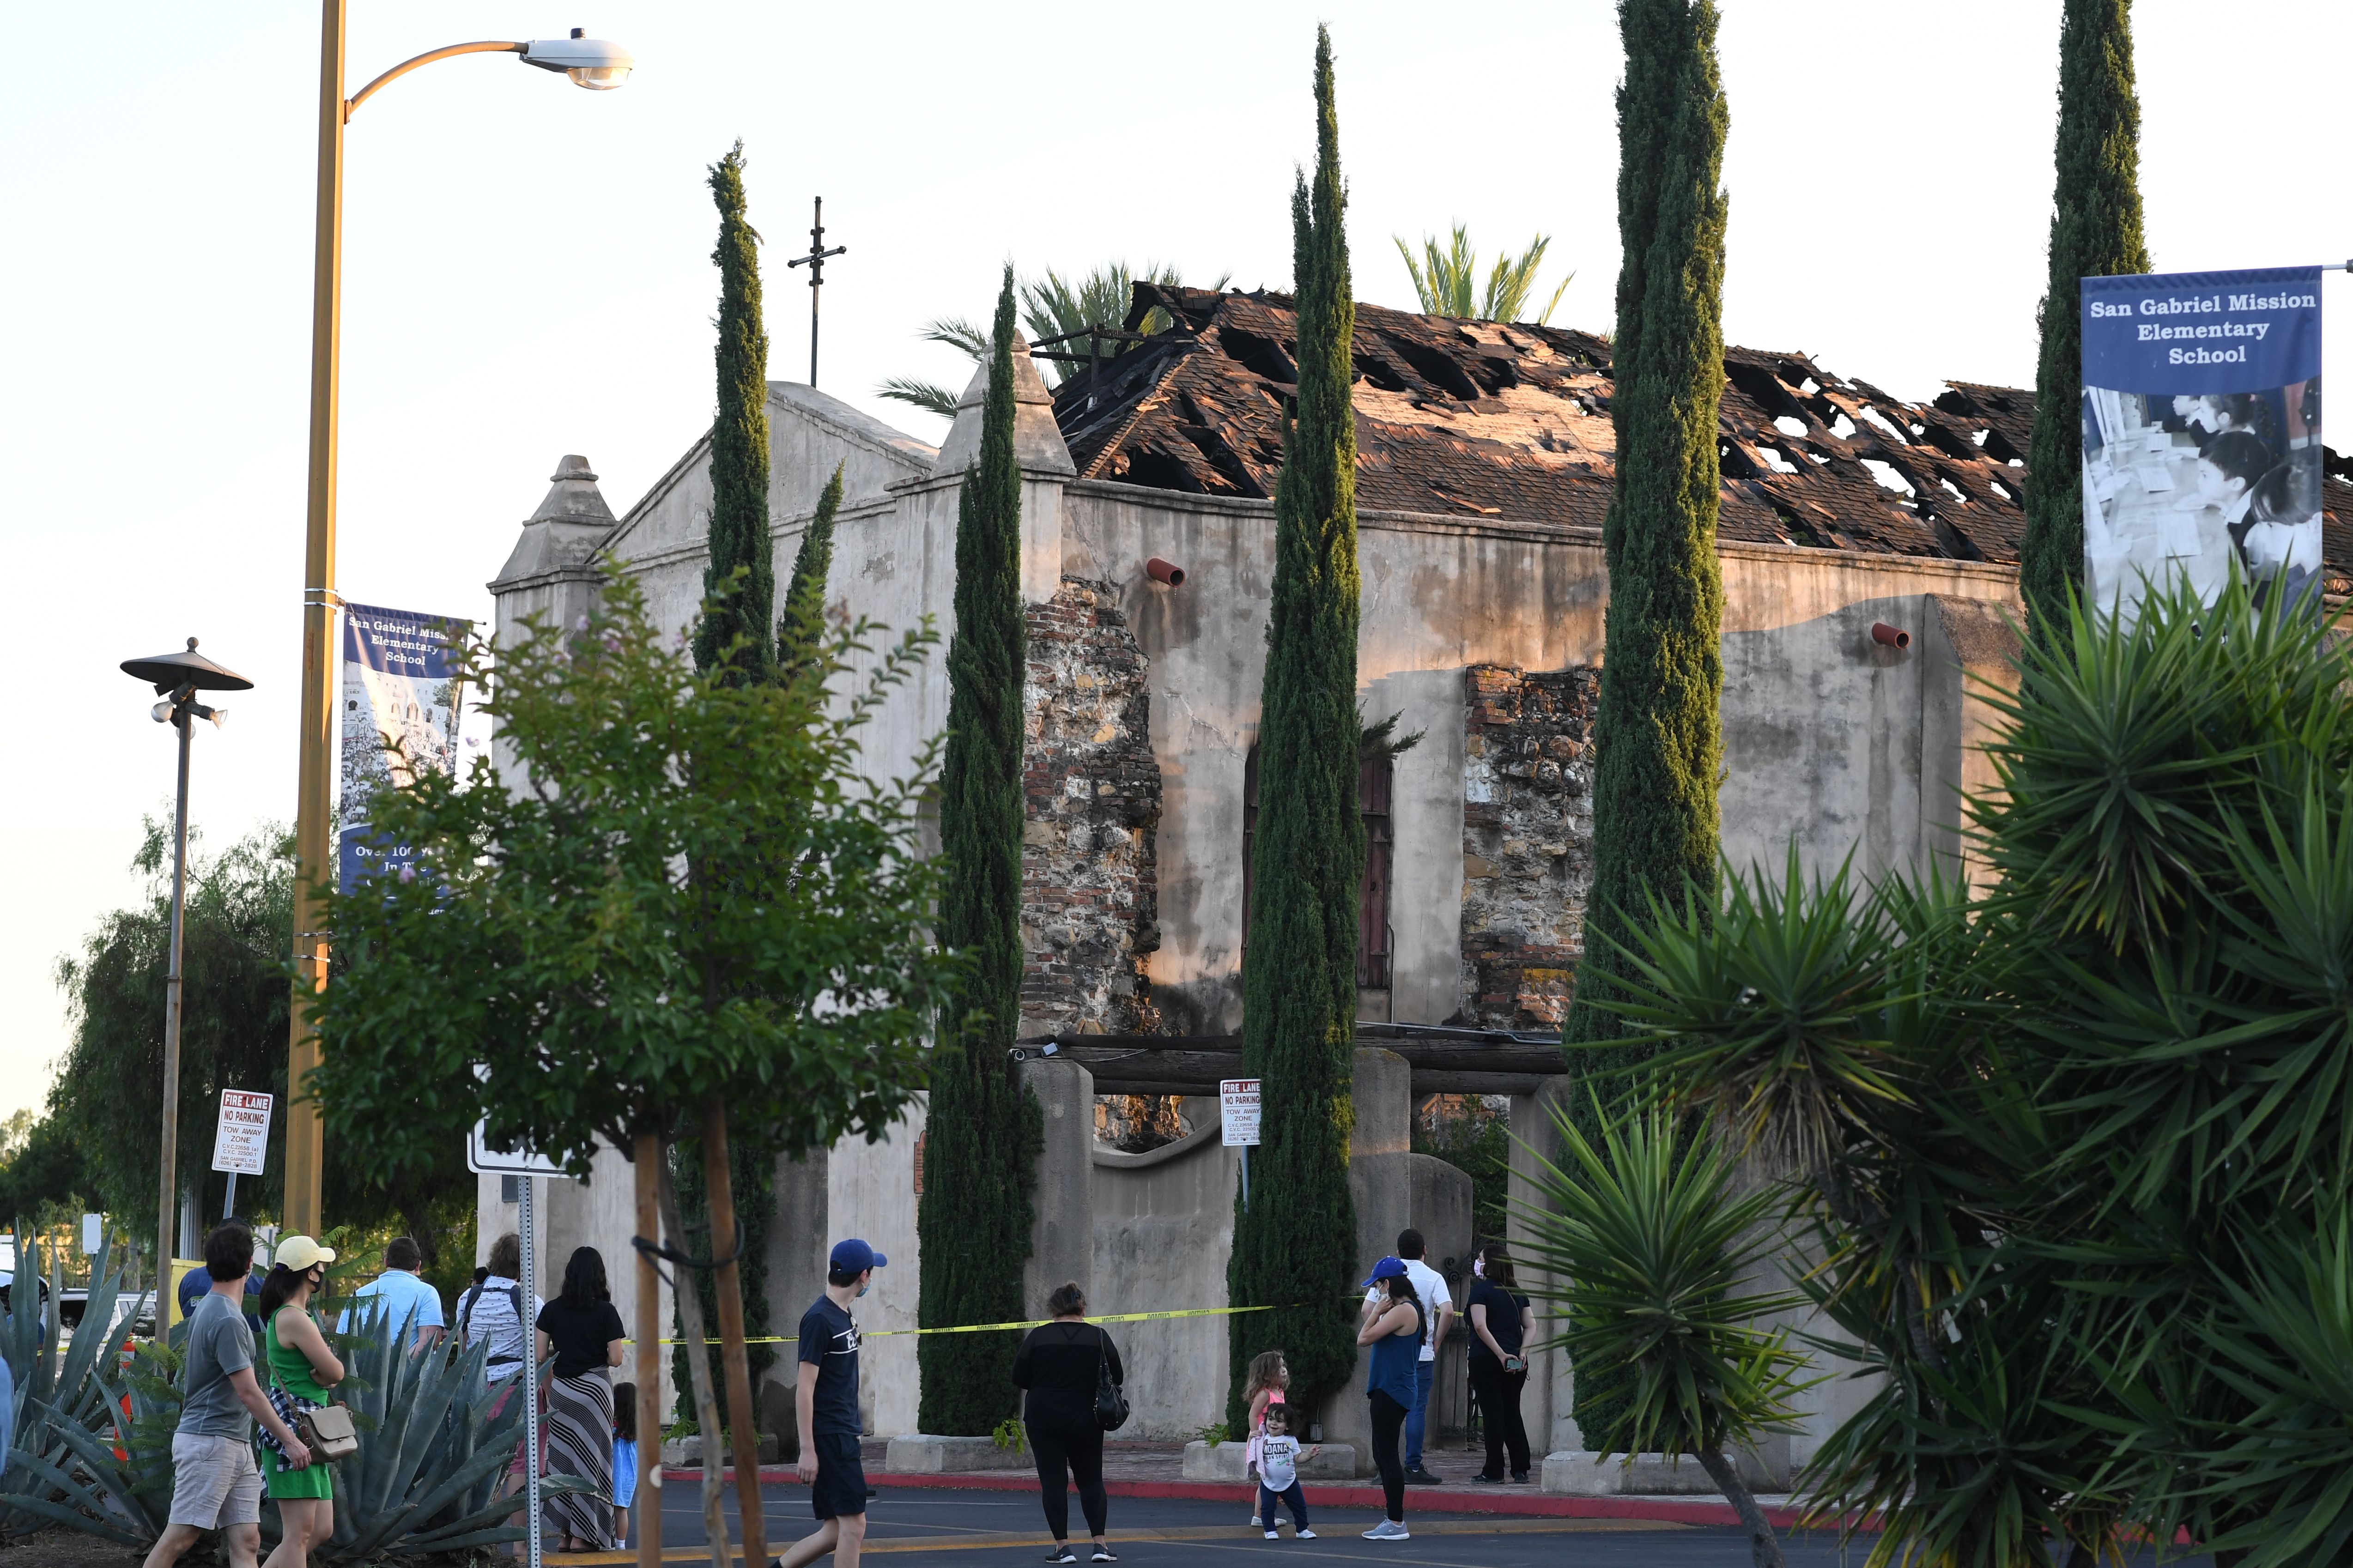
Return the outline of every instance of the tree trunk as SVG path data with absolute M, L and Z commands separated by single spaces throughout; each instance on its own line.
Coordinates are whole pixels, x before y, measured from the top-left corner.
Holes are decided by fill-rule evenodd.
M 1786 1563 L 1776 1533 L 1729 1457 L 1720 1452 L 1701 1452 L 1695 1457 L 1734 1508 L 1748 1537 L 1754 1568 L 1786 1568 Z
M 713 1254 L 730 1258 L 716 1270 L 714 1284 L 732 1424 L 731 1433 L 744 1561 L 756 1566 L 767 1563 L 759 1486 L 759 1429 L 752 1394 L 747 1356 L 737 1241 L 724 1098 L 715 1095 L 705 1098 L 702 1112 L 702 1147 L 708 1193 Z M 712 1445 L 705 1439 L 705 1462 L 708 1474 Z
M 708 1367 L 707 1339 L 700 1297 L 690 1273 L 681 1268 L 675 1296 L 688 1347 L 687 1362 L 702 1449 L 702 1498 L 703 1517 L 713 1568 L 731 1568 L 719 1474 L 722 1436 L 718 1410 Z M 661 1142 L 658 1165 L 659 1200 L 665 1235 L 672 1250 L 691 1254 L 683 1226 L 665 1138 Z
M 652 1255 L 634 1248 L 637 1271 L 636 1429 L 638 1435 L 638 1487 L 636 1496 L 638 1568 L 659 1568 L 661 1558 L 661 1405 L 659 1384 L 663 1318 L 659 1310 L 659 1274 Z M 659 1136 L 640 1133 L 633 1142 L 637 1236 L 649 1240 L 663 1234 L 659 1202 L 660 1171 L 665 1163 Z

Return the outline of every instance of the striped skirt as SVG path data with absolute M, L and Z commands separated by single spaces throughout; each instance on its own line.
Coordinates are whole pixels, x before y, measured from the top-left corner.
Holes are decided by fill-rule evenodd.
M 546 1474 L 579 1477 L 590 1481 L 591 1491 L 548 1496 L 542 1502 L 543 1539 L 569 1536 L 604 1548 L 613 1542 L 612 1458 L 614 1405 L 609 1369 L 599 1367 L 575 1376 L 557 1377 L 550 1382 L 544 1434 Z

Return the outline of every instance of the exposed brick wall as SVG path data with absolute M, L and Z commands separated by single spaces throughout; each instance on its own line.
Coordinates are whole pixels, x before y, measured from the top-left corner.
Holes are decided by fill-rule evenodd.
M 1025 954 L 1021 1032 L 1154 1033 L 1161 1026 L 1144 973 L 1144 957 L 1158 947 L 1155 836 L 1163 786 L 1151 744 L 1147 663 L 1109 584 L 1066 576 L 1051 601 L 1029 606 L 1022 932 Z
M 1475 1026 L 1538 1030 L 1560 1024 L 1582 953 L 1583 920 L 1592 871 L 1589 731 L 1598 691 L 1599 669 L 1586 666 L 1556 672 L 1526 673 L 1514 667 L 1478 665 L 1466 669 L 1462 951 L 1464 1005 L 1455 1022 Z

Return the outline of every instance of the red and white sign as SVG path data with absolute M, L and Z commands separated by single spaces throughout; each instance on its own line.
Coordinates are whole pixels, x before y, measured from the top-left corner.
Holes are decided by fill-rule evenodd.
M 212 1167 L 214 1171 L 259 1176 L 264 1171 L 274 1097 L 269 1094 L 223 1089 Z
M 1222 1142 L 1225 1146 L 1253 1146 L 1260 1143 L 1261 1100 L 1261 1079 L 1229 1079 L 1220 1081 L 1220 1101 Z

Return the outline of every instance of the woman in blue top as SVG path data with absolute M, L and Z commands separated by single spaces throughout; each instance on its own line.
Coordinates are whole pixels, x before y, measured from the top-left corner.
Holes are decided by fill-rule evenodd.
M 1405 1475 L 1400 1447 L 1404 1423 L 1415 1402 L 1424 1312 L 1403 1260 L 1394 1256 L 1381 1258 L 1364 1285 L 1386 1289 L 1388 1300 L 1358 1330 L 1357 1343 L 1373 1349 L 1367 1382 L 1374 1458 L 1382 1480 L 1387 1518 L 1363 1535 L 1370 1541 L 1403 1541 L 1410 1538 L 1403 1521 Z

